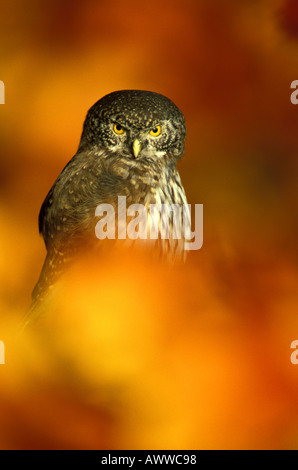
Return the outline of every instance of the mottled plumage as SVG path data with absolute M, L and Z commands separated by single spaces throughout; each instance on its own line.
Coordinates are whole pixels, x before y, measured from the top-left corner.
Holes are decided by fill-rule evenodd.
M 183 153 L 186 132 L 183 114 L 171 100 L 157 93 L 137 90 L 123 90 L 106 95 L 91 107 L 85 120 L 80 144 L 77 152 L 60 174 L 47 196 L 41 208 L 39 216 L 39 230 L 44 239 L 47 250 L 47 256 L 38 282 L 33 292 L 33 304 L 42 299 L 49 288 L 65 268 L 81 250 L 103 243 L 95 237 L 95 226 L 97 221 L 95 210 L 98 205 L 104 203 L 112 204 L 117 211 L 118 196 L 126 196 L 128 205 L 139 202 L 147 207 L 155 203 L 186 204 L 186 197 L 175 165 Z M 162 243 L 163 251 L 168 250 L 172 254 L 183 251 L 183 240 L 166 240 Z M 159 224 L 162 233 L 162 220 Z

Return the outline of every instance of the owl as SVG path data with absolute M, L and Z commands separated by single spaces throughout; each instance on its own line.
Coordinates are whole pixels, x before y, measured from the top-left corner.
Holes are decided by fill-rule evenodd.
M 169 238 L 163 237 L 163 221 L 161 213 L 149 214 L 150 205 L 168 204 L 181 206 L 188 204 L 176 165 L 183 153 L 186 131 L 184 116 L 175 104 L 168 98 L 155 92 L 136 90 L 113 91 L 95 103 L 87 113 L 78 150 L 59 175 L 42 204 L 39 216 L 39 230 L 43 237 L 48 252 L 38 281 L 32 293 L 33 305 L 42 299 L 61 274 L 82 251 L 102 244 L 95 233 L 97 219 L 96 208 L 102 204 L 108 204 L 115 208 L 116 220 L 119 209 L 119 196 L 125 197 L 127 206 L 134 204 L 141 204 L 148 209 L 148 224 L 158 223 L 158 235 L 153 242 L 163 255 L 170 258 L 183 256 L 183 240 L 173 236 L 173 215 L 169 220 Z M 153 221 L 153 216 L 159 220 Z

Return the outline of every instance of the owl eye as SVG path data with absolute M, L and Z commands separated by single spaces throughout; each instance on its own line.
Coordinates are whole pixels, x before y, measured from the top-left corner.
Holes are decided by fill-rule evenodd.
M 156 126 L 150 130 L 150 135 L 154 136 L 155 137 L 159 136 L 161 133 L 161 126 L 158 125 Z
M 115 123 L 113 128 L 114 132 L 119 135 L 124 133 L 124 131 L 123 127 L 119 124 Z

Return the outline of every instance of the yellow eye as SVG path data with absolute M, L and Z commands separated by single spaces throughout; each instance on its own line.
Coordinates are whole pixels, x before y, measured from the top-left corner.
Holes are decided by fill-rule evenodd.
M 113 128 L 114 132 L 119 135 L 124 133 L 124 130 L 121 125 L 116 123 Z
M 152 129 L 150 131 L 150 135 L 154 136 L 155 137 L 159 136 L 161 133 L 161 126 L 158 125 L 156 126 Z

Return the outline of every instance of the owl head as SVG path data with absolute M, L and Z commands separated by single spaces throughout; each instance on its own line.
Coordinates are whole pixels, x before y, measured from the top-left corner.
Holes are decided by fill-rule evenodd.
M 93 152 L 107 150 L 118 156 L 137 162 L 149 161 L 176 161 L 183 155 L 186 132 L 184 116 L 177 106 L 169 98 L 154 92 L 138 90 L 123 90 L 108 94 L 98 101 L 90 108 L 84 123 L 80 148 L 92 148 Z

